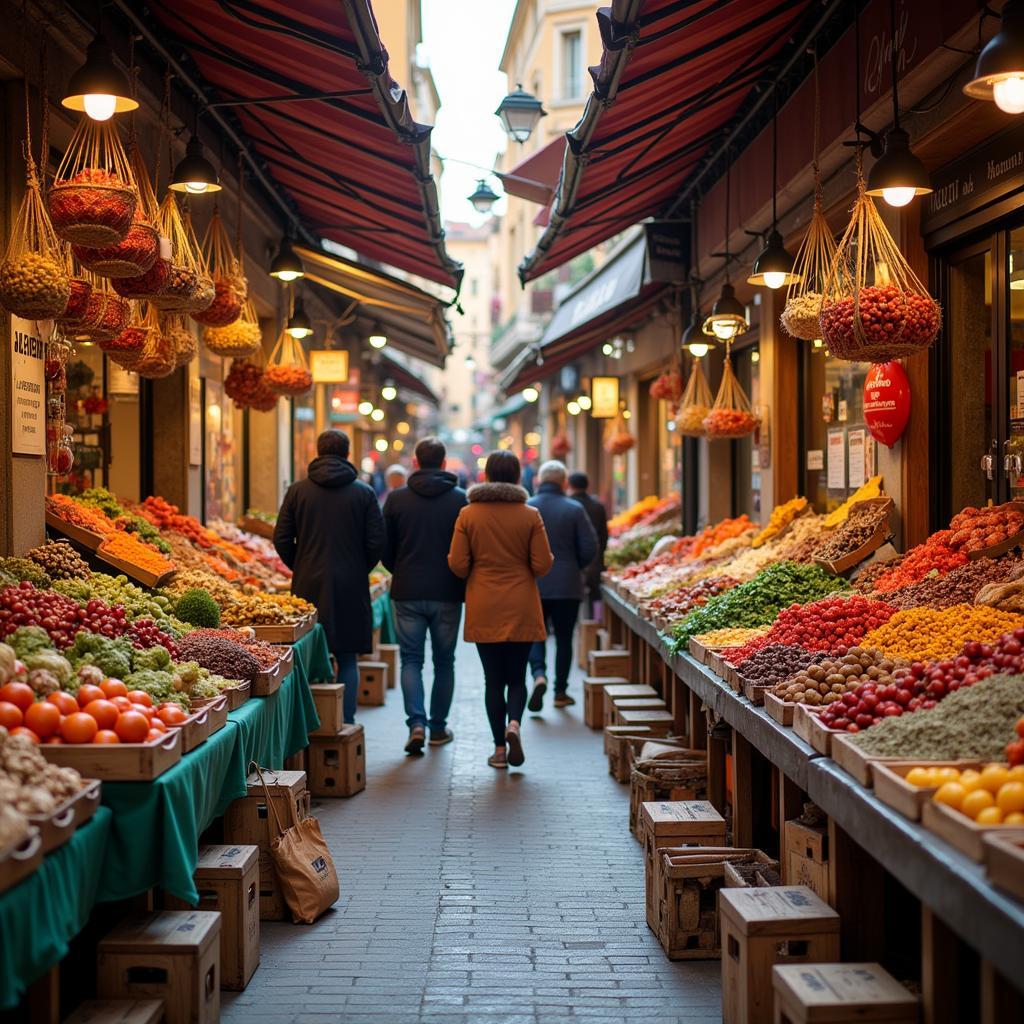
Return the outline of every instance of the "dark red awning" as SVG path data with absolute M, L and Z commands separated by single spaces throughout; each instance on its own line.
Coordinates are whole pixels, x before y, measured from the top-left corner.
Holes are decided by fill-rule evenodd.
M 750 94 L 756 82 L 770 73 L 772 63 L 814 5 L 806 0 L 617 0 L 597 13 L 604 46 L 601 63 L 590 70 L 594 86 L 579 124 L 569 132 L 560 179 L 546 228 L 535 249 L 519 265 L 522 281 L 532 280 L 660 210 L 679 189 Z
M 413 121 L 405 91 L 392 79 L 369 0 L 303 0 L 302 4 L 275 0 L 248 0 L 244 3 L 207 0 L 176 0 L 150 6 L 151 14 L 184 45 L 209 87 L 211 102 L 326 93 L 345 93 L 337 98 L 265 103 L 252 102 L 231 107 L 255 155 L 264 160 L 273 180 L 293 202 L 303 226 L 313 237 L 330 239 L 354 249 L 363 256 L 456 288 L 461 277 L 461 265 L 445 251 L 436 186 L 430 171 L 430 127 Z
M 558 183 L 564 157 L 566 143 L 564 137 L 558 137 L 520 162 L 508 172 L 494 172 L 500 180 L 506 193 L 546 206 L 551 202 Z

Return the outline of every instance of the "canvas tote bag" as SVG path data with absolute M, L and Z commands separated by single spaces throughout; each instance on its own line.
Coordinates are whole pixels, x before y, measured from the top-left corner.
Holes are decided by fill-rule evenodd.
M 337 873 L 317 819 L 311 815 L 299 822 L 293 801 L 288 800 L 290 823 L 287 827 L 282 827 L 276 804 L 272 798 L 261 768 L 254 761 L 250 767 L 256 771 L 265 790 L 269 812 L 267 818 L 270 852 L 284 899 L 290 910 L 295 923 L 312 923 L 335 903 L 339 896 L 339 883 Z

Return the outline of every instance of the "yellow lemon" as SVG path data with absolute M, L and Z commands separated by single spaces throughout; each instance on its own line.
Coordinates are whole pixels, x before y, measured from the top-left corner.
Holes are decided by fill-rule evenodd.
M 969 817 L 976 820 L 980 812 L 986 808 L 995 806 L 995 799 L 992 793 L 985 789 L 979 788 L 965 795 L 960 805 L 960 810 Z
M 982 785 L 992 794 L 996 794 L 1003 785 L 1010 780 L 1009 769 L 1003 765 L 997 764 L 989 764 L 982 769 L 981 776 Z
M 1019 826 L 1024 825 L 1024 812 L 1010 812 L 1005 815 L 1003 819 L 1003 824 L 1008 825 Z
M 937 767 L 931 769 L 933 781 L 932 785 L 941 785 L 946 782 L 958 782 L 960 778 L 960 771 L 952 767 Z
M 1010 781 L 1002 786 L 996 796 L 996 804 L 1004 813 L 1019 812 L 1024 811 L 1024 782 Z
M 1012 781 L 1024 781 L 1024 764 L 1012 766 L 1009 770 L 1009 774 Z
M 946 782 L 941 785 L 935 794 L 933 798 L 935 802 L 941 803 L 956 809 L 960 809 L 967 795 L 966 791 L 958 782 Z
M 978 814 L 975 820 L 978 825 L 997 825 L 1002 824 L 1004 819 L 1002 810 L 995 806 L 991 806 L 982 809 Z
M 927 787 L 932 785 L 930 771 L 923 767 L 913 767 L 906 775 L 906 782 L 910 785 L 917 787 Z

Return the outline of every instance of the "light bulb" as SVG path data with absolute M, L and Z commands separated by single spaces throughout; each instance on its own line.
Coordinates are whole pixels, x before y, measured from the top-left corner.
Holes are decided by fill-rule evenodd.
M 612 355 L 614 351 L 614 346 L 610 343 L 605 343 L 602 347 L 602 351 L 603 355 L 607 357 Z
M 368 339 L 370 346 L 375 349 L 383 349 L 387 344 L 387 337 L 382 334 L 371 334 Z
M 817 338 L 812 341 L 813 348 L 817 349 L 821 349 L 824 344 L 822 338 Z
M 408 422 L 404 421 L 397 422 L 396 428 L 397 432 L 401 435 L 407 435 L 410 431 L 410 426 Z
M 589 411 L 592 407 L 592 400 L 589 395 L 580 395 L 577 399 L 577 403 L 582 410 Z
M 373 405 L 369 400 L 365 400 L 360 402 L 357 408 L 359 413 L 364 416 L 369 416 L 373 410 Z
M 393 450 L 398 451 L 402 451 L 405 445 L 403 440 L 399 438 L 394 440 L 392 444 Z
M 385 385 L 381 390 L 381 395 L 384 400 L 389 401 L 393 401 L 397 396 L 397 388 L 391 385 Z
M 382 453 L 387 451 L 389 446 L 387 439 L 379 438 L 375 443 L 375 447 L 377 451 Z
M 385 416 L 385 411 L 379 408 L 374 408 L 370 414 L 370 418 L 375 422 L 380 422 L 384 420 Z
M 289 270 L 283 270 L 274 275 L 282 281 L 287 282 L 291 282 L 302 276 L 301 272 Z M 189 187 L 191 190 L 191 185 Z
M 999 80 L 993 83 L 993 99 L 999 109 L 1010 114 L 1019 114 L 1024 112 L 1024 76 L 1014 75 L 1008 78 Z
M 200 194 L 205 193 L 208 189 L 210 185 L 206 182 L 195 181 L 186 183 L 186 191 L 191 194 Z
M 712 331 L 716 338 L 723 341 L 731 340 L 736 335 L 737 326 L 734 321 L 726 319 L 714 320 L 712 323 Z
M 575 401 L 570 401 L 566 407 L 568 413 L 573 416 L 579 415 L 581 411 L 580 405 Z
M 83 102 L 85 112 L 90 119 L 101 122 L 109 120 L 116 111 L 117 97 L 109 94 L 85 94 Z
M 622 411 L 622 419 L 626 420 L 630 419 L 632 414 L 630 410 L 627 409 Z
M 774 290 L 783 286 L 786 282 L 787 274 L 784 272 L 778 272 L 766 271 L 764 274 L 764 282 L 766 287 Z
M 692 342 L 687 345 L 689 353 L 695 358 L 700 359 L 707 355 L 710 349 L 710 345 L 706 343 L 696 342 Z
M 530 403 L 536 402 L 539 398 L 539 391 L 533 387 L 527 387 L 522 391 L 523 398 Z
M 760 358 L 759 351 L 757 350 L 753 350 L 750 357 L 752 363 L 758 363 Z
M 912 186 L 907 187 L 890 187 L 882 189 L 883 199 L 888 205 L 899 208 L 908 205 L 916 194 L 916 189 Z

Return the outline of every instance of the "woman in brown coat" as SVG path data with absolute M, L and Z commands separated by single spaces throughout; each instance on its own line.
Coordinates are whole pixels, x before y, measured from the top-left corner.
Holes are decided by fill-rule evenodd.
M 519 484 L 521 463 L 510 451 L 492 451 L 485 464 L 486 482 L 468 489 L 468 502 L 457 518 L 447 564 L 455 575 L 467 579 L 465 640 L 476 643 L 485 674 L 485 702 L 496 750 L 487 763 L 496 768 L 522 765 L 524 759 L 519 726 L 527 702 L 526 669 L 532 642 L 546 639 L 546 629 L 536 579 L 551 570 L 553 559 L 542 520 L 537 510 L 526 505 L 528 494 Z

